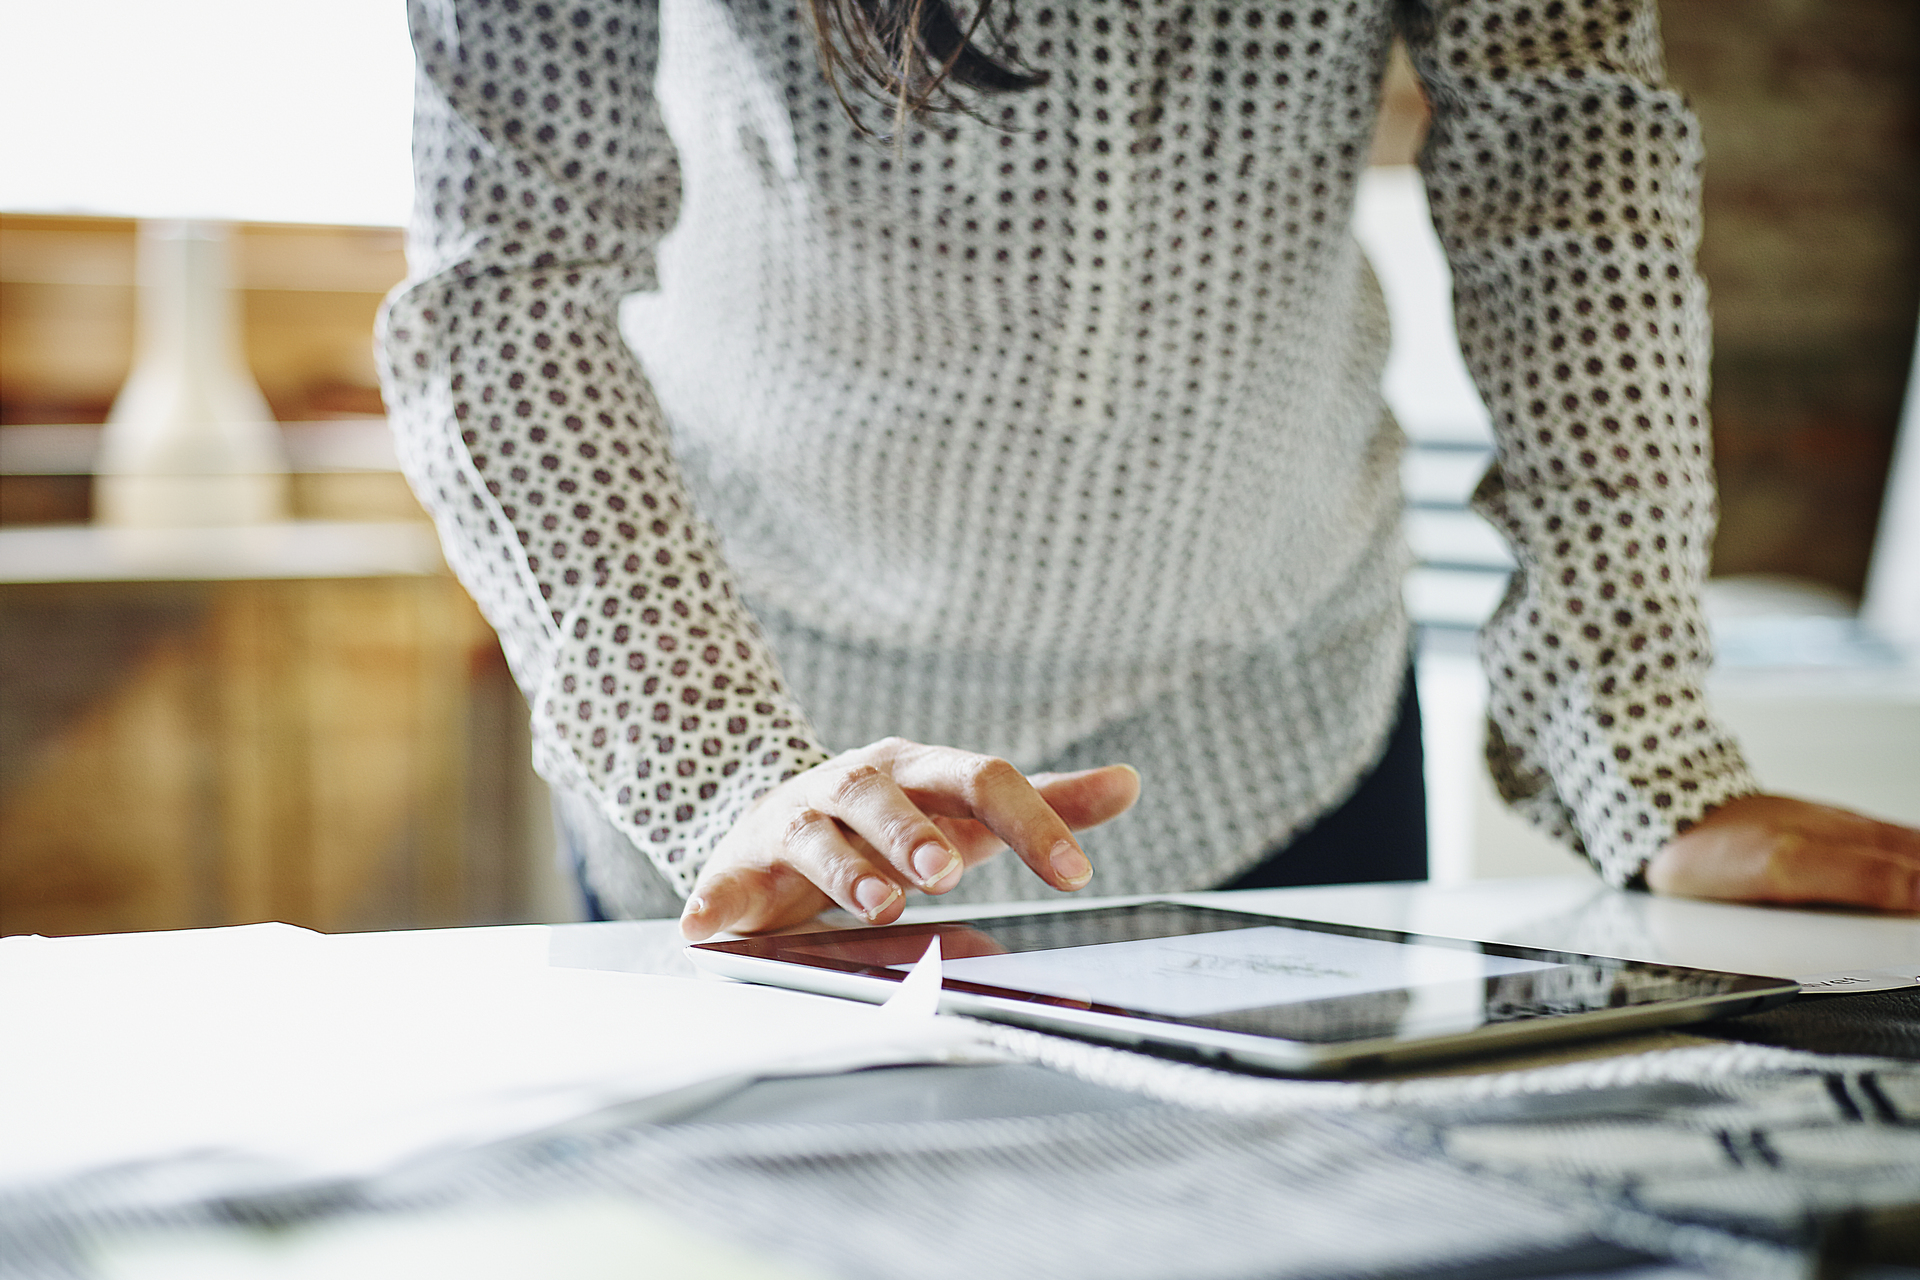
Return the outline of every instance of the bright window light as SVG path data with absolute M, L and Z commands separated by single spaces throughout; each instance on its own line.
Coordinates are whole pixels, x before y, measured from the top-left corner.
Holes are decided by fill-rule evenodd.
M 6 211 L 365 225 L 404 225 L 410 198 L 408 136 L 411 112 L 412 64 L 402 0 L 94 0 L 84 3 L 0 0 L 0 176 L 0 208 Z

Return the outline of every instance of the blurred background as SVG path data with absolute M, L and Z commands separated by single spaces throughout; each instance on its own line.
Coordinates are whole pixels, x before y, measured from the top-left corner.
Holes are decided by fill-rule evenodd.
M 282 920 L 326 930 L 571 918 L 574 903 L 552 870 L 545 794 L 527 766 L 526 714 L 489 631 L 442 564 L 387 445 L 370 343 L 378 301 L 402 276 L 409 63 L 399 0 L 268 6 L 211 0 L 190 18 L 173 6 L 95 5 L 69 16 L 5 0 L 0 15 L 0 503 L 0 932 L 75 933 Z M 1888 494 L 1920 316 L 1920 7 L 1907 0 L 1671 0 L 1663 5 L 1670 76 L 1699 112 L 1707 144 L 1705 269 L 1716 321 L 1713 411 L 1722 500 L 1713 606 L 1724 662 L 1713 693 L 1770 784 L 1920 823 L 1920 693 L 1910 635 L 1876 622 L 1920 598 L 1920 583 L 1892 559 Z M 1425 123 L 1419 90 L 1401 62 L 1391 77 L 1359 230 L 1386 278 L 1397 321 L 1392 398 L 1414 441 L 1406 472 L 1418 569 L 1408 591 L 1420 623 L 1438 878 L 1575 871 L 1579 865 L 1499 811 L 1478 767 L 1481 690 L 1470 658 L 1472 625 L 1497 596 L 1507 563 L 1496 539 L 1461 504 L 1487 457 L 1485 421 L 1449 354 L 1444 281 L 1407 168 Z M 140 219 L 214 219 L 227 235 L 243 358 L 277 422 L 288 469 L 284 520 L 212 530 L 106 528 L 94 520 L 101 432 L 135 360 Z

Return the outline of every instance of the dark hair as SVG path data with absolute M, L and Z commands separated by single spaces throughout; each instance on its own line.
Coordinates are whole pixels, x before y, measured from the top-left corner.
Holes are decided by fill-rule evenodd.
M 870 133 L 843 91 L 843 75 L 866 94 L 892 104 L 894 129 L 898 135 L 909 117 L 932 111 L 969 111 L 968 105 L 955 86 L 990 93 L 1024 90 L 1045 82 L 1045 73 L 1026 68 L 1000 38 L 1000 31 L 986 19 L 994 0 L 980 0 L 965 20 L 947 0 L 807 0 L 822 70 L 845 111 L 858 127 Z M 976 40 L 984 39 L 994 50 L 988 53 Z

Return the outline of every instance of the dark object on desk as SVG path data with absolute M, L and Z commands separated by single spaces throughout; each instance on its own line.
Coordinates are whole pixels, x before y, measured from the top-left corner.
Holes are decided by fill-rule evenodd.
M 1732 1040 L 1834 1054 L 1854 1054 L 1920 1061 L 1920 988 L 1844 995 L 1803 996 L 1779 1008 L 1707 1024 L 1697 1029 L 1701 1034 Z

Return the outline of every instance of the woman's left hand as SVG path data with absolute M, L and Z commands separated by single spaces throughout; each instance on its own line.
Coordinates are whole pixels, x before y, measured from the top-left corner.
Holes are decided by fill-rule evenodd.
M 1779 904 L 1833 904 L 1902 912 L 1920 912 L 1920 830 L 1876 820 L 1838 808 L 1780 796 L 1757 794 L 1740 797 L 1717 807 L 1691 829 L 1669 841 L 1647 866 L 1647 882 L 1653 892 L 1681 896 Z

